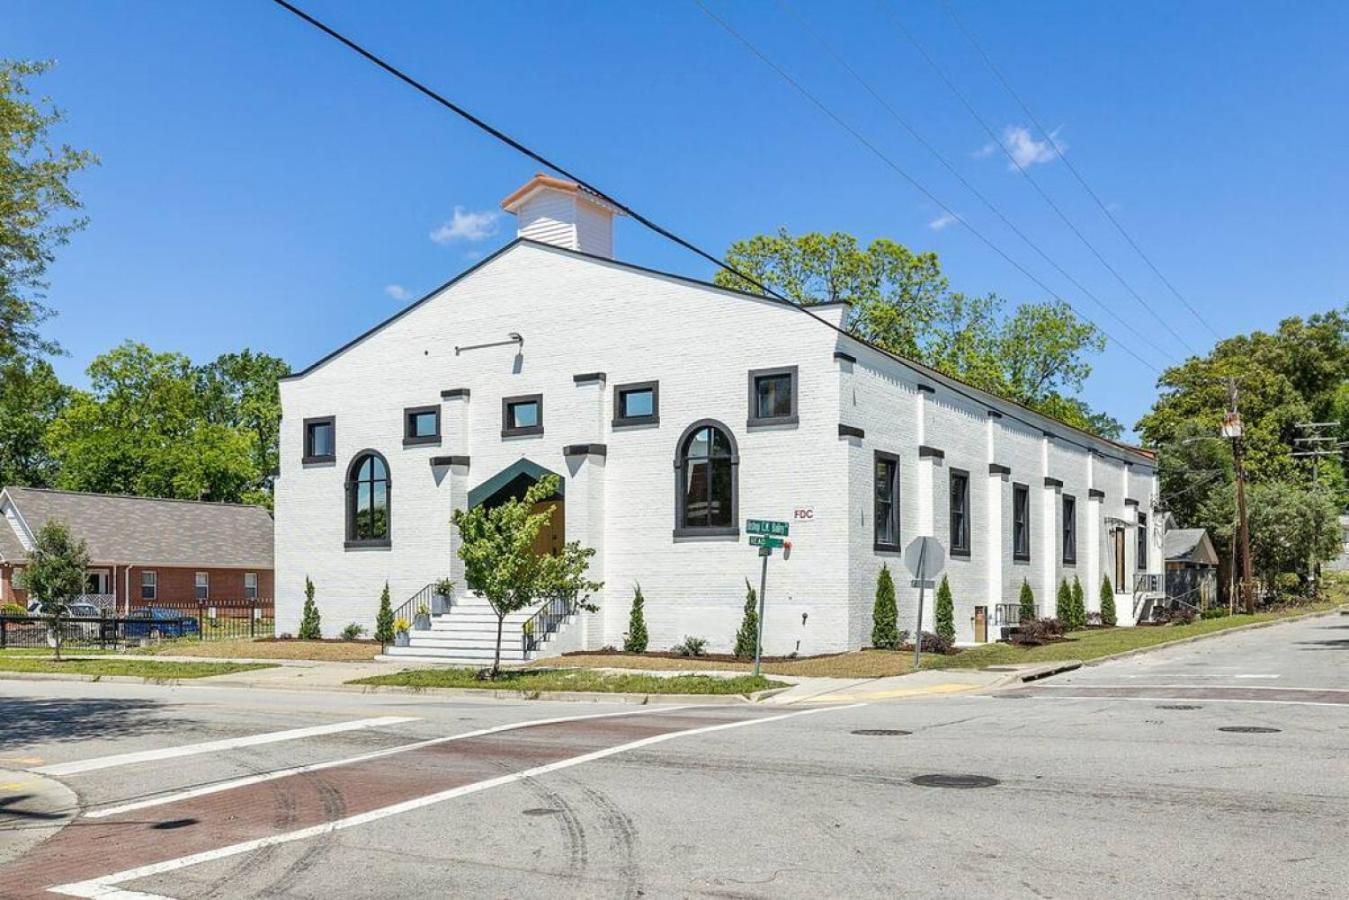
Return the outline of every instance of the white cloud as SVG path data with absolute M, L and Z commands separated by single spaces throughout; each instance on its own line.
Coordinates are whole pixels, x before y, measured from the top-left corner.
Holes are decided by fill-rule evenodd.
M 411 297 L 411 293 L 404 287 L 398 284 L 390 284 L 384 287 L 384 292 L 392 299 L 398 301 L 403 301 L 407 300 Z
M 494 210 L 469 211 L 460 206 L 455 206 L 451 220 L 443 223 L 430 233 L 430 239 L 436 243 L 444 245 L 457 241 L 478 242 L 491 237 L 497 233 L 500 214 Z
M 928 223 L 928 227 L 932 230 L 939 231 L 959 221 L 957 216 L 948 212 L 944 212 Z
M 1061 127 L 1050 133 L 1047 140 L 1037 141 L 1028 129 L 1022 126 L 1009 125 L 1004 128 L 1000 142 L 1012 159 L 1008 166 L 1009 171 L 1015 171 L 1055 160 L 1066 151 L 1067 145 L 1058 137 Z M 990 141 L 973 154 L 979 158 L 990 156 L 1000 151 L 999 144 Z

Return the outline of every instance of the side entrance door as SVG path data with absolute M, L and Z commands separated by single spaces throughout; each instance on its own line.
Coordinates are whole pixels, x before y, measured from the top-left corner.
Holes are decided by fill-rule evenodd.
M 974 609 L 974 640 L 978 643 L 982 643 L 987 642 L 987 606 L 976 606 Z

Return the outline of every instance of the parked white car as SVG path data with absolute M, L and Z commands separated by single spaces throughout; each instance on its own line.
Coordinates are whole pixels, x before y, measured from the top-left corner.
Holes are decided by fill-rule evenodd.
M 78 601 L 63 606 L 63 618 L 62 626 L 63 642 L 74 641 L 98 641 L 101 630 L 101 610 L 93 603 Z M 29 603 L 28 608 L 29 615 L 41 615 L 40 603 L 34 601 Z M 48 646 L 56 647 L 55 635 L 49 632 L 47 638 Z

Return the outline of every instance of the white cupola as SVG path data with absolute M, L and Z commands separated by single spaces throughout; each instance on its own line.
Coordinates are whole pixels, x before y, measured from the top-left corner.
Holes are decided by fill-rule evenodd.
M 607 258 L 613 259 L 613 218 L 623 214 L 619 209 L 574 182 L 545 175 L 540 173 L 503 200 L 500 207 L 517 217 L 517 235 L 521 237 Z

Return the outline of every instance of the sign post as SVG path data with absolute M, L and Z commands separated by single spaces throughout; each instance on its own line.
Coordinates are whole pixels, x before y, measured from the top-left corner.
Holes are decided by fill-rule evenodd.
M 914 583 L 919 589 L 916 624 L 914 634 L 914 660 L 913 667 L 916 672 L 919 668 L 923 633 L 922 625 L 926 589 L 937 573 L 941 571 L 944 565 L 944 550 L 939 541 L 930 536 L 922 536 L 914 539 L 905 550 L 905 562 L 915 577 Z
M 758 608 L 753 676 L 758 677 L 760 672 L 765 605 L 766 581 L 768 560 L 774 548 L 784 547 L 784 540 L 789 533 L 789 524 L 786 522 L 750 519 L 746 521 L 746 532 L 749 536 L 749 545 L 758 547 L 758 553 L 762 561 L 761 568 L 761 580 L 758 598 Z

